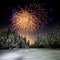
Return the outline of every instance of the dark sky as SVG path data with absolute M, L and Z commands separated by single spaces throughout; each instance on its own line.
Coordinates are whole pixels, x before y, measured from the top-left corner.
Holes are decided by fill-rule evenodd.
M 40 31 L 39 31 L 35 34 L 38 35 L 38 33 L 41 34 L 39 33 L 44 34 L 48 32 L 56 30 L 58 28 L 60 28 L 60 18 L 59 20 L 60 16 L 59 18 L 60 13 L 59 15 L 60 10 L 58 9 L 60 9 L 60 5 L 59 0 L 0 0 L 0 29 L 3 28 L 9 28 L 10 24 L 10 22 L 9 21 L 12 14 L 12 10 L 13 8 L 17 8 L 17 6 L 21 5 L 19 6 L 24 7 L 25 4 L 28 4 L 32 2 L 38 2 L 42 4 L 44 6 L 48 13 L 49 18 L 46 25 L 42 28 L 41 27 Z M 34 35 L 34 37 L 35 37 L 35 36 Z
M 9 25 L 9 21 L 10 17 L 12 14 L 12 9 L 18 6 L 19 5 L 23 6 L 25 4 L 29 4 L 30 2 L 37 1 L 44 5 L 44 6 L 46 9 L 48 11 L 50 20 L 48 22 L 48 27 L 51 25 L 57 24 L 57 26 L 60 22 L 58 14 L 59 14 L 59 6 L 60 8 L 59 1 L 57 0 L 0 0 L 0 27 L 4 26 L 8 26 Z

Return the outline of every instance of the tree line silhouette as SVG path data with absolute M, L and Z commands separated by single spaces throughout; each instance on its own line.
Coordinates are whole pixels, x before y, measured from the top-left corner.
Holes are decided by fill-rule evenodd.
M 60 30 L 56 30 L 58 31 L 48 33 L 44 39 L 42 36 L 43 35 L 39 35 L 37 38 L 37 40 L 35 40 L 34 44 L 30 45 L 29 39 L 27 42 L 26 37 L 20 36 L 15 32 L 14 32 L 10 30 L 0 30 L 0 49 L 7 49 L 20 48 L 60 48 Z

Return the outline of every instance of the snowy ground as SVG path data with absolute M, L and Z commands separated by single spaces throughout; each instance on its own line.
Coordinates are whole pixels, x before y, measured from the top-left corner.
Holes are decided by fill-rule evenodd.
M 48 49 L 16 49 L 12 50 L 6 50 L 0 51 L 0 60 L 60 60 L 60 50 L 56 50 Z

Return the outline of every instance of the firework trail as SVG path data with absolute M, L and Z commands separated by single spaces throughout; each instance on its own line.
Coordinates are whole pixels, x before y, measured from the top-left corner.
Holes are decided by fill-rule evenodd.
M 28 5 L 27 5 L 23 8 L 21 8 L 17 11 L 14 13 L 13 14 L 11 20 L 12 23 L 11 24 L 13 30 L 16 30 L 21 33 L 31 32 L 35 31 L 40 28 L 41 24 L 42 24 L 46 23 L 47 19 L 47 13 L 43 7 L 42 8 L 41 4 L 37 3 L 33 3 Z

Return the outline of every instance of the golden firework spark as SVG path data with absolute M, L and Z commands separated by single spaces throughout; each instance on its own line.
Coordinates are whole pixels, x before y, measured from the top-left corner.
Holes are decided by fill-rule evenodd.
M 30 6 L 25 7 L 25 9 L 20 9 L 22 10 L 16 11 L 17 12 L 13 13 L 12 22 L 12 29 L 15 30 L 19 31 L 21 33 L 32 32 L 37 30 L 35 29 L 39 29 L 38 28 L 42 23 L 43 22 L 47 21 L 46 20 L 46 16 L 47 18 L 46 14 L 47 13 L 43 11 L 45 10 L 41 7 L 41 4 L 35 3 L 33 4 L 28 5 Z
M 38 3 L 31 3 L 31 4 L 29 4 L 29 5 L 25 6 L 25 8 L 21 8 L 15 12 L 13 12 L 13 14 L 12 14 L 12 18 L 11 18 L 11 26 L 13 30 L 18 31 L 18 34 L 21 35 L 25 37 L 28 39 L 29 38 L 30 40 L 29 40 L 31 42 L 32 40 L 31 40 L 31 37 L 28 36 L 29 35 L 29 33 L 36 32 L 37 30 L 40 29 L 41 25 L 47 22 L 47 18 L 48 16 L 47 16 L 47 13 L 44 8 L 41 6 L 41 4 Z M 28 33 L 28 34 L 27 34 Z
M 14 16 L 16 18 L 13 18 L 12 23 L 12 27 L 15 31 L 17 28 L 18 31 L 23 32 L 31 32 L 37 29 L 36 23 L 37 24 L 39 25 L 40 21 L 36 18 L 36 16 L 32 14 L 25 10 L 23 10 L 21 11 Z

